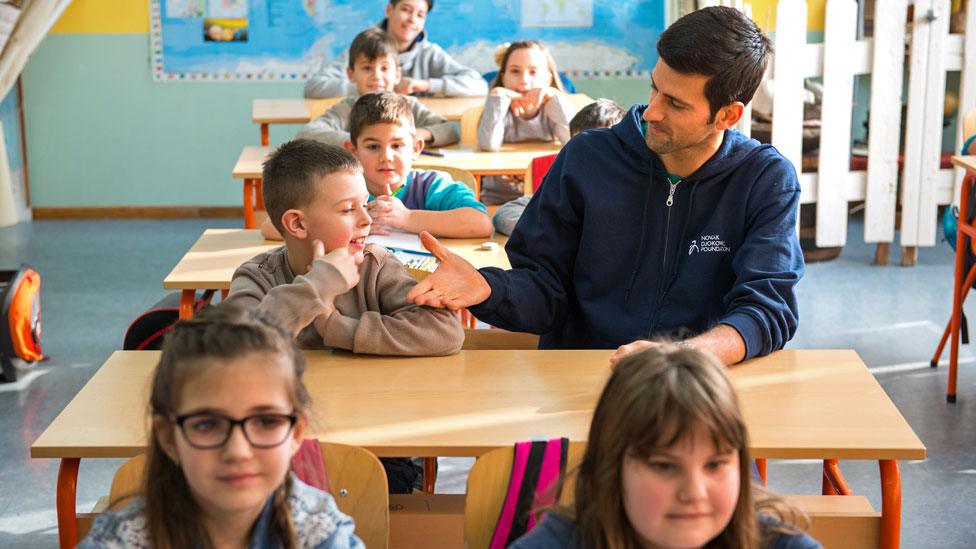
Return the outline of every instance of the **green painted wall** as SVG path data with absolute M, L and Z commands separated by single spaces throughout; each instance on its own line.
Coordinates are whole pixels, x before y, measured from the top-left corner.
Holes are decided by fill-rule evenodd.
M 259 128 L 249 120 L 253 98 L 300 97 L 301 83 L 158 83 L 151 81 L 148 37 L 144 34 L 54 34 L 47 36 L 30 61 L 24 73 L 26 122 L 32 202 L 36 206 L 99 206 L 240 205 L 241 185 L 229 175 L 242 146 L 259 142 Z M 576 82 L 579 91 L 595 97 L 611 97 L 626 105 L 646 101 L 649 83 L 641 80 L 592 80 Z M 271 143 L 281 143 L 296 133 L 298 126 L 272 126 Z

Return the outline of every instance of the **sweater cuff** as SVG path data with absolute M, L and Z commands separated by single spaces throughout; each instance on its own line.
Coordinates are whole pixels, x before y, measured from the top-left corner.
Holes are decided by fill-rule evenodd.
M 330 347 L 354 351 L 354 346 L 355 336 L 359 321 L 355 318 L 347 317 L 335 310 L 324 323 L 324 330 L 320 330 L 324 343 Z
M 745 312 L 734 312 L 720 320 L 721 324 L 729 325 L 737 331 L 742 339 L 745 347 L 745 351 L 743 361 L 747 360 L 756 356 L 763 350 L 763 334 L 764 330 L 753 316 Z
M 493 267 L 487 267 L 479 270 L 479 273 L 484 277 L 491 289 L 491 293 L 487 299 L 481 303 L 468 308 L 470 312 L 476 316 L 480 316 L 480 314 L 489 314 L 499 306 L 505 299 L 505 286 L 499 278 L 504 271 L 501 269 Z
M 443 94 L 445 86 L 445 82 L 443 78 L 428 78 L 429 88 L 427 93 L 437 95 Z
M 337 267 L 331 263 L 322 259 L 317 259 L 313 261 L 311 270 L 305 274 L 300 276 L 306 278 L 314 288 L 320 300 L 324 302 L 331 302 L 335 296 L 345 292 L 347 285 L 342 274 Z

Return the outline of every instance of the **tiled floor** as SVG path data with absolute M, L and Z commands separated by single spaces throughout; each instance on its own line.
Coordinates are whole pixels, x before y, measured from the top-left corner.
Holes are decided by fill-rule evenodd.
M 121 346 L 122 335 L 129 321 L 164 295 L 160 280 L 206 227 L 239 227 L 236 220 L 196 220 L 188 221 L 44 221 L 0 229 L 0 268 L 27 262 L 43 275 L 44 349 L 52 357 L 21 382 L 0 387 L 0 547 L 52 547 L 56 545 L 54 498 L 57 464 L 54 460 L 30 460 L 28 447 L 110 353 Z M 928 448 L 927 461 L 903 464 L 903 547 L 973 547 L 976 533 L 976 506 L 971 495 L 976 489 L 976 370 L 972 350 L 964 347 L 957 404 L 949 405 L 944 399 L 946 368 L 930 369 L 927 365 L 949 311 L 953 255 L 944 243 L 920 251 L 917 267 L 871 267 L 874 248 L 861 242 L 862 222 L 856 218 L 850 223 L 849 243 L 838 261 L 810 265 L 800 286 L 801 328 L 790 348 L 855 348 Z M 817 493 L 820 487 L 819 464 L 799 461 L 770 461 L 770 487 L 775 491 Z M 99 496 L 105 494 L 118 460 L 84 460 L 81 467 L 78 496 L 79 510 L 88 510 Z M 842 469 L 855 491 L 866 494 L 880 510 L 879 475 L 876 462 L 842 462 Z M 445 460 L 441 466 L 439 491 L 463 492 L 465 472 L 471 460 Z M 900 249 L 892 247 L 892 264 L 896 263 Z

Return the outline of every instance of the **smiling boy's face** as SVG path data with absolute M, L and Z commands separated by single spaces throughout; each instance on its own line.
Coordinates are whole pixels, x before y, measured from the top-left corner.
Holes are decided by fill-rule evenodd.
M 361 259 L 365 245 L 365 239 L 369 233 L 371 219 L 365 209 L 367 198 L 366 190 L 362 174 L 357 171 L 342 170 L 322 177 L 316 182 L 315 195 L 304 210 L 306 241 L 310 248 L 312 240 L 317 239 L 323 242 L 326 253 L 346 246 L 355 255 Z
M 355 61 L 352 68 L 347 68 L 347 74 L 350 80 L 356 84 L 358 95 L 379 91 L 394 91 L 395 86 L 400 82 L 401 72 L 396 56 L 386 55 L 372 60 L 360 55 Z
M 409 171 L 423 148 L 423 142 L 416 138 L 412 124 L 390 123 L 380 123 L 367 126 L 360 131 L 355 144 L 349 143 L 347 148 L 358 158 L 363 165 L 367 189 L 374 196 L 386 194 L 385 186 L 389 185 L 390 191 L 394 192 L 406 183 Z

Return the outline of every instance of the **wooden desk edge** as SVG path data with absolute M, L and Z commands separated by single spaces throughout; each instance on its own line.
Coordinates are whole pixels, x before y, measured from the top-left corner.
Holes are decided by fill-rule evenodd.
M 969 171 L 976 172 L 976 155 L 956 155 L 952 156 L 951 160 L 954 165 L 958 167 Z

